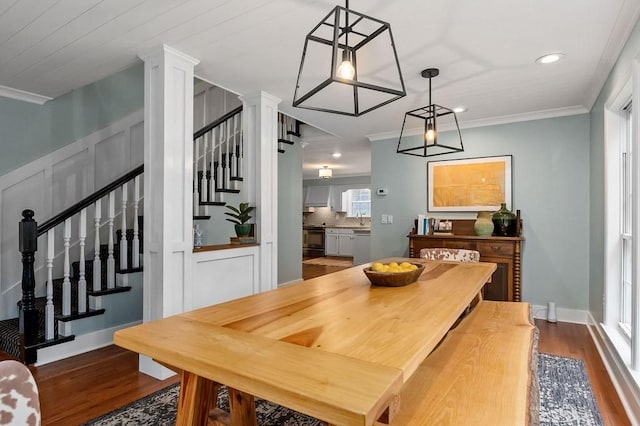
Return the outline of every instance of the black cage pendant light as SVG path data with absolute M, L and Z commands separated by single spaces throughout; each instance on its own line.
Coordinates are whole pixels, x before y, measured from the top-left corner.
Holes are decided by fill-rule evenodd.
M 431 92 L 431 79 L 439 75 L 439 70 L 435 68 L 429 68 L 422 71 L 421 76 L 429 79 L 429 105 L 407 112 L 405 116 L 397 149 L 397 153 L 426 157 L 456 152 L 464 151 L 459 125 L 455 112 L 451 109 L 432 103 Z M 439 135 L 438 132 L 443 129 L 452 130 L 445 135 Z
M 292 106 L 308 109 L 357 117 L 405 96 L 406 92 L 389 23 L 379 20 L 349 9 L 349 1 L 346 0 L 346 7 L 337 6 L 321 21 L 314 27 L 306 37 Z

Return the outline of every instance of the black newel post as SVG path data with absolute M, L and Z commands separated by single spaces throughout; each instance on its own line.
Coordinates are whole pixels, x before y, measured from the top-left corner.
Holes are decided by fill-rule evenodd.
M 34 263 L 35 253 L 37 250 L 37 222 L 33 220 L 34 212 L 28 209 L 22 212 L 23 219 L 19 224 L 19 250 L 22 254 L 23 273 L 22 274 L 22 303 L 19 320 L 20 344 L 21 359 L 24 363 L 29 364 L 35 363 L 37 354 L 36 349 L 32 347 L 37 343 L 39 323 L 38 312 L 35 305 L 35 284 Z

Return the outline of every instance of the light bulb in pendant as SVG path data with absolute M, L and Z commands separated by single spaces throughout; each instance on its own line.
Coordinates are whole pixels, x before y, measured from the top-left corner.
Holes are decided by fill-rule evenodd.
M 427 126 L 427 129 L 425 133 L 425 140 L 428 146 L 429 145 L 433 145 L 435 142 L 436 136 L 436 132 L 433 128 L 432 124 L 430 122 Z
M 337 73 L 338 77 L 349 80 L 353 80 L 355 73 L 355 69 L 352 64 L 349 52 L 346 50 L 344 50 L 342 56 L 342 62 L 337 69 Z

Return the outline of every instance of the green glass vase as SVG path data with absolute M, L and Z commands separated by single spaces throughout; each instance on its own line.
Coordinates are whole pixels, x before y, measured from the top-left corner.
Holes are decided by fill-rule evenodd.
M 506 208 L 506 203 L 502 203 L 501 208 L 492 215 L 492 221 L 494 225 L 494 236 L 516 236 L 516 225 L 517 219 L 516 215 Z

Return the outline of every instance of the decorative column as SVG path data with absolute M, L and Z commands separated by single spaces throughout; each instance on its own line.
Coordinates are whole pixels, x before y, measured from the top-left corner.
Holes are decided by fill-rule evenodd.
M 243 129 L 245 144 L 245 180 L 250 182 L 247 198 L 250 202 L 255 199 L 256 209 L 256 226 L 257 240 L 260 245 L 260 292 L 277 288 L 277 230 L 278 168 L 277 135 L 278 104 L 281 100 L 265 92 L 260 92 L 253 95 L 242 97 L 243 105 Z
M 145 64 L 144 137 L 144 238 L 143 321 L 147 322 L 179 313 L 184 310 L 183 295 L 185 284 L 191 280 L 192 256 L 192 220 L 193 212 L 192 199 L 193 165 L 193 68 L 199 61 L 163 44 L 140 57 Z M 171 376 L 173 372 L 145 357 L 140 357 L 140 371 L 161 379 Z

